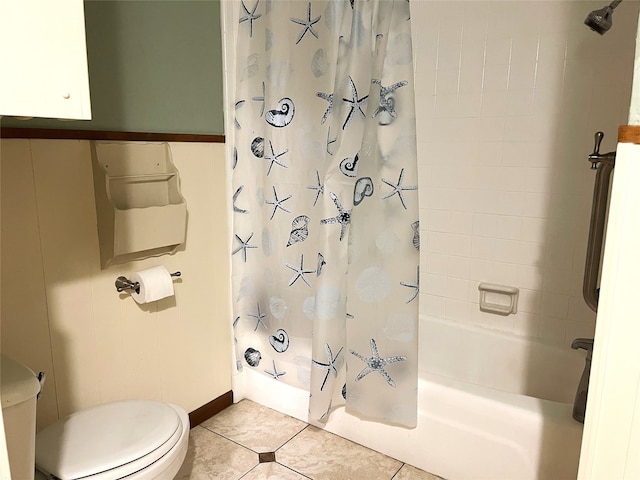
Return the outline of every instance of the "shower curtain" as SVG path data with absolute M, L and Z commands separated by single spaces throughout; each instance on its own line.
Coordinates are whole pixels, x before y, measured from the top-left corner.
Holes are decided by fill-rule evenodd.
M 238 369 L 249 368 L 310 392 L 309 421 L 326 422 L 332 409 L 341 404 L 363 418 L 415 427 L 417 403 L 417 329 L 419 278 L 418 202 L 414 99 L 409 4 L 407 0 L 350 0 L 294 1 L 243 0 L 232 5 L 239 9 L 236 51 L 233 174 L 233 234 L 232 259 L 233 324 Z

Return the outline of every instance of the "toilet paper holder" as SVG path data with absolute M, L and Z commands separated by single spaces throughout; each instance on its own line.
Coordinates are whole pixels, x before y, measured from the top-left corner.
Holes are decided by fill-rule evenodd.
M 115 282 L 115 286 L 118 293 L 122 292 L 126 290 L 132 290 L 136 292 L 136 293 L 140 293 L 140 285 L 138 282 L 134 282 L 130 280 L 124 276 L 118 276 Z M 177 271 L 169 274 L 172 277 L 181 277 L 181 271 Z

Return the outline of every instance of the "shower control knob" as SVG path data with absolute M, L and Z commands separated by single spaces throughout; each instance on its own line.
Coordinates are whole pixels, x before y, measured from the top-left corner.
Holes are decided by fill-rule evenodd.
M 591 162 L 591 168 L 596 170 L 598 165 L 600 156 L 600 148 L 602 141 L 604 137 L 604 133 L 601 131 L 595 132 L 594 139 L 595 143 L 594 144 L 594 149 L 593 153 L 589 155 L 589 159 Z
M 599 154 L 601 143 L 604 137 L 604 133 L 601 131 L 599 131 L 595 133 L 594 138 L 595 142 L 594 147 L 594 154 Z

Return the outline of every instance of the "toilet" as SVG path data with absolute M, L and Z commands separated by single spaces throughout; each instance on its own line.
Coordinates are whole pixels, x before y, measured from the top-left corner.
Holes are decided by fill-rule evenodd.
M 189 431 L 189 420 L 185 410 L 175 405 L 145 400 L 124 400 L 100 405 L 77 412 L 45 428 L 36 435 L 36 468 L 40 474 L 38 478 L 54 478 L 64 480 L 113 480 L 125 478 L 129 480 L 172 480 L 182 465 L 187 452 Z
M 124 400 L 107 403 L 76 412 L 43 429 L 35 435 L 35 408 L 30 409 L 29 414 L 20 416 L 20 424 L 28 434 L 18 450 L 23 451 L 27 443 L 31 453 L 35 442 L 35 479 L 86 480 L 172 480 L 180 469 L 187 453 L 190 424 L 188 416 L 184 409 L 176 405 L 148 400 Z M 29 470 L 29 464 L 22 459 L 13 460 L 9 449 L 10 469 L 21 468 L 25 471 Z M 31 457 L 30 476 L 21 478 L 33 478 L 33 457 Z M 2 366 L 11 362 L 2 356 Z M 6 426 L 8 410 L 3 409 Z M 29 392 L 30 397 L 35 401 L 35 394 Z M 32 371 L 22 367 L 34 378 Z M 5 393 L 5 385 L 3 380 L 3 398 Z

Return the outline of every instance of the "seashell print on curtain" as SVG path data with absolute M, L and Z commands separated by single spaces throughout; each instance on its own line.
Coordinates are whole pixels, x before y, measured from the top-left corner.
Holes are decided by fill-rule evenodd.
M 332 408 L 345 403 L 347 411 L 371 420 L 416 426 L 419 265 L 418 202 L 414 99 L 409 4 L 407 0 L 354 0 L 296 1 L 243 0 L 235 3 L 239 10 L 234 135 L 232 276 L 237 369 L 249 368 L 310 392 L 310 421 L 326 422 Z

